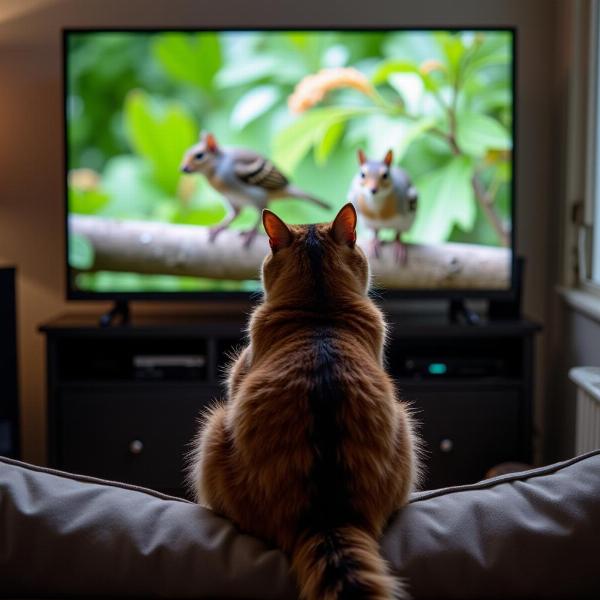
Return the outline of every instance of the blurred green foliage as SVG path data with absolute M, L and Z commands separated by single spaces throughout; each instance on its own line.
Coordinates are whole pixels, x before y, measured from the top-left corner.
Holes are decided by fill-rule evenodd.
M 70 212 L 208 226 L 216 225 L 226 213 L 223 199 L 202 177 L 181 175 L 178 168 L 184 151 L 196 140 L 200 130 L 212 130 L 220 144 L 252 148 L 270 156 L 295 184 L 333 204 L 330 213 L 298 199 L 273 202 L 273 209 L 290 222 L 310 222 L 328 220 L 345 201 L 351 179 L 357 171 L 356 150 L 363 147 L 369 156 L 381 157 L 392 147 L 396 163 L 408 170 L 420 193 L 417 220 L 405 239 L 417 242 L 455 241 L 499 246 L 501 239 L 473 193 L 472 177 L 479 176 L 493 211 L 506 231 L 510 231 L 512 118 L 510 34 L 503 32 L 293 32 L 119 33 L 72 33 L 68 40 L 69 169 L 89 168 L 100 174 L 99 184 L 90 188 L 69 187 Z M 79 289 L 103 291 L 163 291 L 257 289 L 257 282 L 225 282 L 176 277 L 113 273 L 80 273 L 75 283 Z M 354 67 L 369 78 L 377 93 L 372 97 L 351 89 L 334 90 L 319 104 L 298 116 L 291 113 L 286 102 L 301 79 L 325 67 Z M 71 239 L 71 265 L 83 269 L 94 260 L 85 239 Z M 231 226 L 242 230 L 254 221 L 249 207 Z

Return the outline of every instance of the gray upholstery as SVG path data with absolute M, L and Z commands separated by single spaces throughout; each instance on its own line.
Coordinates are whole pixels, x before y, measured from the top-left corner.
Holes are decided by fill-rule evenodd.
M 0 458 L 0 596 L 115 596 L 290 599 L 296 597 L 284 555 L 235 529 L 229 522 L 196 505 L 147 490 L 86 477 L 70 475 Z M 415 494 L 409 506 L 392 520 L 383 540 L 383 552 L 396 570 L 407 577 L 415 598 L 600 598 L 600 450 L 564 463 L 466 486 Z

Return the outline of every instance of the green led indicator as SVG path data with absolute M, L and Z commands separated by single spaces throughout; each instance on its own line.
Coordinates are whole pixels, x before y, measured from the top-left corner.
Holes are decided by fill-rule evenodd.
M 447 365 L 443 363 L 430 363 L 429 367 L 428 365 L 428 370 L 430 374 L 435 375 L 442 375 L 446 373 L 447 371 Z

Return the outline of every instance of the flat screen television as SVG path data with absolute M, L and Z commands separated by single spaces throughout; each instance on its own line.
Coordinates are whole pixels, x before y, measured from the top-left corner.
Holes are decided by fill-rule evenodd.
M 375 289 L 390 297 L 423 296 L 509 298 L 515 290 L 515 152 L 515 31 L 511 29 L 462 29 L 166 30 L 65 30 L 64 35 L 65 176 L 68 298 L 76 299 L 192 298 L 248 295 L 260 289 L 259 266 L 269 246 L 260 225 L 260 210 L 265 204 L 290 224 L 329 221 L 350 198 L 359 214 L 358 241 L 370 255 Z

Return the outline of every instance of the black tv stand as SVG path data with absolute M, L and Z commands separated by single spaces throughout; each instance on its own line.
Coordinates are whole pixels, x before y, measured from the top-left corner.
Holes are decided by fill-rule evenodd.
M 98 314 L 65 316 L 41 328 L 47 336 L 48 394 L 48 463 L 52 467 L 150 487 L 170 493 L 183 494 L 185 458 L 196 430 L 199 411 L 223 396 L 223 371 L 235 349 L 245 342 L 246 315 L 208 313 L 203 315 L 132 315 L 128 326 L 98 327 Z M 459 310 L 460 322 L 450 322 L 446 313 L 388 317 L 387 369 L 397 384 L 400 396 L 414 404 L 426 450 L 424 487 L 433 488 L 481 480 L 489 469 L 503 462 L 532 462 L 532 395 L 535 335 L 540 327 L 527 320 L 491 320 L 482 315 L 478 326 L 468 325 Z
M 128 301 L 124 300 L 117 300 L 111 309 L 100 317 L 99 322 L 100 327 L 109 327 L 114 324 L 115 321 L 120 318 L 120 324 L 123 325 L 128 324 L 130 320 L 130 311 Z
M 466 306 L 464 299 L 451 299 L 449 307 L 449 319 L 451 323 L 461 323 L 461 317 L 465 324 L 470 325 L 476 325 L 480 323 L 481 319 L 479 315 L 474 311 Z

